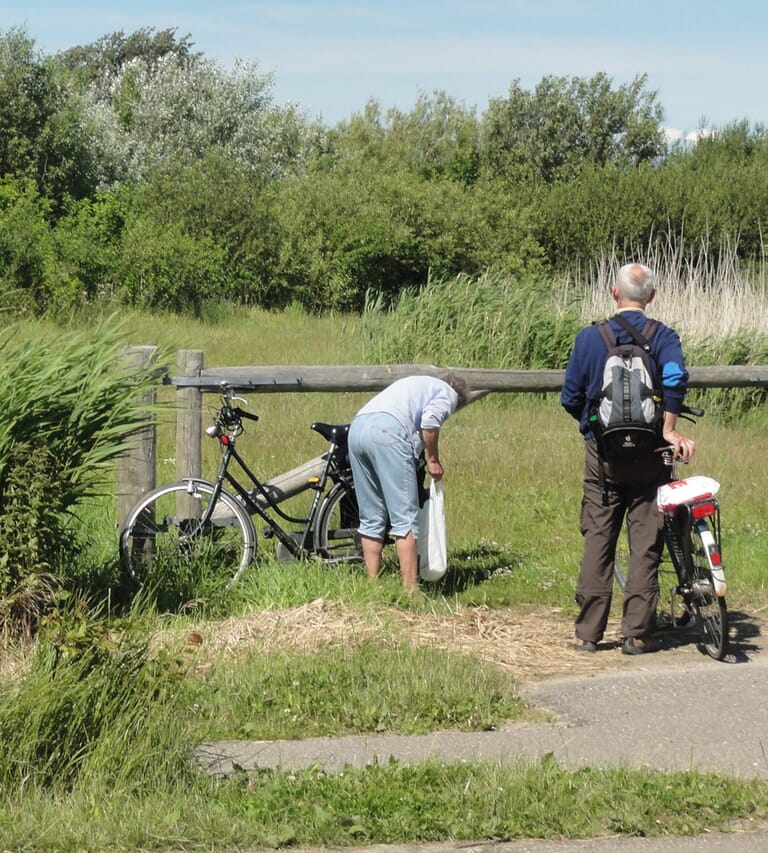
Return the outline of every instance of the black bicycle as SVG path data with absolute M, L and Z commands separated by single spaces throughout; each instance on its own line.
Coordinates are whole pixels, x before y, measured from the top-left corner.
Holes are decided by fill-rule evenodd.
M 143 585 L 160 564 L 166 572 L 194 560 L 207 561 L 215 571 L 226 571 L 234 582 L 255 559 L 257 552 L 257 535 L 252 515 L 266 523 L 262 534 L 278 539 L 278 554 L 289 559 L 315 558 L 327 563 L 358 562 L 363 559 L 358 531 L 359 515 L 347 450 L 348 424 L 314 423 L 310 426 L 328 442 L 328 447 L 319 464 L 297 488 L 297 492 L 306 489 L 315 491 L 306 516 L 293 516 L 282 509 L 274 489 L 256 476 L 236 449 L 237 437 L 244 431 L 243 420 L 258 421 L 258 415 L 249 413 L 236 404 L 245 400 L 235 396 L 232 388 L 222 382 L 221 400 L 212 425 L 206 429 L 206 434 L 219 442 L 221 457 L 215 481 L 192 477 L 161 486 L 149 492 L 131 509 L 121 527 L 119 545 L 122 564 L 135 583 Z M 238 475 L 233 472 L 233 461 L 239 466 Z
M 728 652 L 728 615 L 726 599 L 726 584 L 721 548 L 720 506 L 716 496 L 720 484 L 711 478 L 700 476 L 678 479 L 677 468 L 678 460 L 673 457 L 672 448 L 659 448 L 666 464 L 671 467 L 671 481 L 659 487 L 657 500 L 663 519 L 666 550 L 674 572 L 670 592 L 670 620 L 674 628 L 695 624 L 703 651 L 717 660 L 723 660 Z M 614 571 L 615 580 L 623 591 L 626 583 L 628 544 L 623 541 L 617 549 Z M 705 413 L 701 408 L 683 407 L 683 415 L 699 417 Z M 668 572 L 663 562 L 659 570 L 660 583 Z

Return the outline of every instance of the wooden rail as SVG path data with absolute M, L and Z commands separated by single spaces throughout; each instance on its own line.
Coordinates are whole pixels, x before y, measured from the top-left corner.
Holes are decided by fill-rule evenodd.
M 471 390 L 471 402 L 490 393 L 525 393 L 560 392 L 564 377 L 564 370 L 514 370 L 467 368 L 450 368 L 421 364 L 376 365 L 284 365 L 205 368 L 203 351 L 182 349 L 177 355 L 175 374 L 168 370 L 163 382 L 177 388 L 176 457 L 178 477 L 200 476 L 202 453 L 202 398 L 205 393 L 218 393 L 223 382 L 238 392 L 268 393 L 339 392 L 377 392 L 399 378 L 411 375 L 441 375 L 450 369 L 463 377 Z M 155 486 L 155 435 L 153 427 L 149 426 L 140 438 L 139 445 L 128 450 L 118 466 L 118 516 L 122 519 L 136 500 Z M 768 387 L 768 365 L 689 367 L 689 388 L 717 387 Z M 277 501 L 285 499 L 304 487 L 309 471 L 320 465 L 321 457 L 316 458 L 278 477 L 268 483 Z M 133 367 L 153 364 L 156 347 L 132 347 L 127 352 L 127 361 Z
M 194 387 L 201 392 L 216 392 L 223 381 L 239 391 L 251 391 L 261 393 L 371 391 L 381 390 L 396 379 L 415 374 L 442 375 L 447 370 L 453 370 L 464 378 L 470 388 L 487 393 L 494 392 L 553 392 L 561 390 L 565 370 L 552 369 L 532 370 L 520 370 L 449 368 L 420 364 L 402 364 L 378 366 L 343 365 L 232 367 L 202 368 L 194 375 L 169 376 L 165 381 L 180 388 Z M 718 366 L 689 368 L 689 387 L 729 387 L 768 386 L 768 366 Z

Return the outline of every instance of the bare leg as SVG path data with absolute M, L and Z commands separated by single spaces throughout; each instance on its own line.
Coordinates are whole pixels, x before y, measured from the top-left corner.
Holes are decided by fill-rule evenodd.
M 384 545 L 383 540 L 365 536 L 361 536 L 361 541 L 364 560 L 368 576 L 370 580 L 376 580 L 381 568 L 383 547 Z
M 396 547 L 402 578 L 403 586 L 408 593 L 413 593 L 417 588 L 417 573 L 418 569 L 417 546 L 417 542 L 412 531 L 409 531 L 405 537 L 396 537 Z

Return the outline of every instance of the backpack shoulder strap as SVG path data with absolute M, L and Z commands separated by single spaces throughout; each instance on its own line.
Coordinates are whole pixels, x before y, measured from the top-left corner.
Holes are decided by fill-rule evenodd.
M 649 343 L 655 334 L 659 327 L 659 321 L 652 318 L 648 318 L 643 328 L 642 334 L 646 339 Z
M 617 345 L 617 339 L 607 320 L 596 321 L 593 325 L 597 328 L 597 329 L 607 348 L 610 349 Z
M 649 326 L 653 326 L 651 337 L 658 326 L 658 321 L 652 320 L 648 320 L 644 327 L 643 332 L 639 332 L 628 320 L 618 312 L 613 318 L 633 339 L 633 340 L 647 352 L 650 352 L 650 345 L 647 333 Z

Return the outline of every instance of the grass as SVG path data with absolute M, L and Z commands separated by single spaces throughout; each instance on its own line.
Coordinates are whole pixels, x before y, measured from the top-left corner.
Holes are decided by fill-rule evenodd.
M 527 710 L 515 692 L 513 680 L 494 667 L 461 654 L 452 654 L 426 647 L 411 647 L 407 641 L 378 632 L 363 642 L 324 650 L 321 666 L 316 649 L 275 651 L 267 657 L 252 652 L 233 664 L 216 666 L 196 688 L 193 704 L 198 710 L 191 735 L 198 742 L 234 739 L 267 740 L 379 732 L 397 732 L 403 734 L 426 734 L 434 730 L 486 731 L 500 728 L 507 720 L 533 718 L 537 715 Z
M 519 701 L 511 676 L 493 664 L 437 642 L 408 646 L 403 624 L 426 625 L 485 608 L 515 616 L 539 607 L 557 612 L 568 623 L 581 544 L 578 526 L 582 448 L 574 423 L 560 410 L 556 395 L 496 396 L 477 402 L 450 419 L 442 435 L 451 568 L 445 584 L 429 586 L 413 600 L 403 596 L 392 554 L 378 583 L 370 585 L 360 567 L 325 568 L 276 562 L 270 541 L 261 540 L 262 558 L 233 593 L 215 600 L 194 601 L 179 615 L 157 614 L 138 606 L 119 626 L 97 614 L 83 620 L 64 606 L 40 660 L 24 665 L 12 654 L 0 680 L 0 724 L 5 757 L 0 762 L 0 838 L 7 849 L 86 850 L 222 850 L 442 840 L 688 834 L 733 828 L 735 821 L 766 820 L 768 785 L 691 772 L 669 774 L 626 769 L 563 771 L 550 759 L 509 769 L 483 764 L 389 764 L 328 776 L 317 768 L 300 772 L 264 771 L 220 781 L 196 772 L 189 759 L 196 743 L 226 737 L 267 738 L 359 732 L 425 732 L 437 729 L 480 730 L 531 718 L 533 712 Z M 206 322 L 128 315 L 131 343 L 204 350 L 207 364 L 365 363 L 366 339 L 356 318 L 224 311 Z M 689 473 L 708 473 L 722 483 L 724 553 L 732 607 L 754 615 L 768 604 L 763 567 L 768 556 L 763 499 L 768 487 L 768 432 L 762 412 L 750 424 L 728 425 L 715 417 L 685 428 L 700 444 Z M 322 451 L 322 440 L 308 428 L 312 420 L 348 421 L 367 394 L 265 394 L 248 400 L 262 420 L 249 429 L 241 445 L 259 472 L 283 472 Z M 115 507 L 112 499 L 89 504 L 72 524 L 88 536 L 90 560 L 106 575 L 115 570 Z M 176 478 L 171 414 L 161 420 L 158 482 Z M 332 642 L 312 622 L 316 602 L 343 609 Z M 274 616 L 269 631 L 242 641 L 252 617 Z M 195 643 L 227 633 L 217 654 L 202 659 Z M 52 668 L 50 653 L 70 649 L 71 663 Z M 206 441 L 205 471 L 215 464 L 215 444 Z M 104 653 L 98 660 L 80 656 L 90 646 Z M 301 627 L 306 635 L 303 646 L 291 637 Z M 50 773 L 54 757 L 63 769 Z
M 291 772 L 263 771 L 223 781 L 200 778 L 172 783 L 149 798 L 125 789 L 95 791 L 90 803 L 77 793 L 63 796 L 57 804 L 32 794 L 24 812 L 0 814 L 0 834 L 8 849 L 28 849 L 27 839 L 36 838 L 35 849 L 119 851 L 125 850 L 224 851 L 263 848 L 355 846 L 371 843 L 404 844 L 446 840 L 508 840 L 521 838 L 572 839 L 623 835 L 651 837 L 744 829 L 744 816 L 757 823 L 765 819 L 768 789 L 765 783 L 746 784 L 711 775 L 692 773 L 661 774 L 624 768 L 565 772 L 546 758 L 539 763 L 506 769 L 486 764 L 444 764 L 429 762 L 413 767 L 394 762 L 330 776 L 317 769 Z

